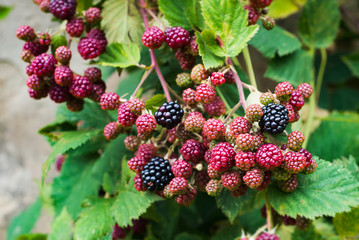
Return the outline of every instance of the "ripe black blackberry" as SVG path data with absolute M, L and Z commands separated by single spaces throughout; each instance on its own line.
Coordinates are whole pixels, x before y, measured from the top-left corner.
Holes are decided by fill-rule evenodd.
M 169 102 L 165 102 L 155 113 L 155 118 L 158 124 L 168 129 L 172 129 L 178 125 L 181 121 L 182 118 L 184 114 L 184 112 L 178 103 L 171 101 Z
M 259 124 L 260 127 L 263 132 L 268 132 L 272 134 L 277 134 L 282 133 L 285 129 L 288 123 L 289 119 L 288 114 L 288 110 L 282 105 L 273 103 L 269 103 L 269 104 L 265 106 L 262 108 L 264 113 L 263 117 L 260 119 Z
M 151 161 L 144 166 L 144 170 L 141 172 L 141 176 L 143 181 L 144 186 L 150 191 L 158 191 L 163 190 L 166 185 L 174 178 L 173 174 L 171 170 L 171 167 L 168 161 L 160 157 L 155 157 L 151 159 Z

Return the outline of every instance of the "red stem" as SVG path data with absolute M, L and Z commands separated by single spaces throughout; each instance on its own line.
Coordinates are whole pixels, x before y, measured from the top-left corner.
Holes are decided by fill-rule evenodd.
M 154 51 L 151 49 L 149 49 L 151 58 L 151 63 L 153 67 L 154 67 L 161 84 L 165 94 L 167 101 L 171 101 L 171 99 L 168 88 L 167 87 L 166 82 L 163 76 L 157 63 L 156 57 Z M 147 16 L 145 9 L 146 5 L 145 0 L 140 0 L 141 8 L 141 12 L 144 23 L 146 29 L 150 28 L 149 27 Z
M 134 97 L 147 78 L 153 70 L 153 67 L 150 68 L 150 69 L 145 72 L 140 82 L 137 86 L 131 97 Z
M 247 105 L 246 106 L 245 98 L 243 90 L 243 84 L 238 75 L 237 71 L 236 71 L 234 66 L 233 63 L 230 58 L 228 58 L 228 62 L 231 67 L 232 71 L 233 71 L 234 77 L 238 90 L 239 96 L 239 100 L 243 108 L 246 109 Z M 239 105 L 236 106 L 238 106 L 236 110 L 238 109 Z

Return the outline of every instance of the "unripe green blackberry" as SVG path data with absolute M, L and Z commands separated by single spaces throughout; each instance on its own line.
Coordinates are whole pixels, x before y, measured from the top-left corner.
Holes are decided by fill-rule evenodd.
M 247 171 L 245 175 L 243 177 L 243 182 L 249 187 L 253 189 L 259 187 L 263 181 L 264 174 L 263 173 L 263 172 L 258 169 L 252 169 L 254 170 Z
M 186 72 L 182 73 L 181 73 L 177 75 L 176 80 L 177 85 L 181 87 L 187 88 L 192 86 L 193 84 L 192 80 L 191 82 L 191 77 L 189 73 L 184 73 Z
M 174 197 L 174 194 L 170 191 L 169 186 L 170 185 L 166 185 L 162 191 L 163 195 L 166 199 L 170 199 Z
M 218 196 L 221 192 L 223 188 L 223 186 L 220 180 L 212 179 L 211 179 L 206 186 L 206 190 L 208 195 L 213 196 Z
M 202 83 L 200 82 L 208 78 L 208 73 L 204 66 L 202 64 L 198 64 L 192 68 L 191 74 L 190 76 L 192 81 L 197 84 L 198 84 Z
M 288 172 L 283 169 L 284 168 L 279 167 L 272 170 L 272 174 L 275 179 L 279 181 L 281 181 L 289 179 L 291 177 L 291 173 Z
M 248 106 L 245 111 L 245 114 L 248 120 L 252 121 L 250 122 L 255 122 L 260 120 L 264 113 L 261 106 L 258 104 L 252 104 Z
M 272 30 L 275 26 L 276 25 L 275 22 L 274 18 L 270 17 L 266 17 L 261 19 L 262 21 L 263 27 L 267 30 Z
M 263 134 L 259 131 L 260 132 L 256 132 L 252 134 L 252 135 L 254 139 L 254 146 L 253 151 L 256 152 L 263 144 L 264 146 L 265 140 L 265 138 Z
M 304 134 L 298 131 L 293 131 L 288 135 L 287 142 L 286 146 L 291 150 L 295 151 L 299 151 L 302 147 L 303 141 L 304 143 L 305 138 Z
M 279 181 L 278 184 L 281 190 L 285 192 L 291 192 L 295 190 L 298 186 L 297 176 L 298 175 L 294 174 L 288 179 L 283 181 Z
M 31 62 L 34 57 L 34 56 L 30 50 L 23 50 L 21 53 L 21 58 L 24 62 L 31 63 Z
M 233 144 L 235 144 L 236 138 L 233 134 L 234 133 L 230 131 L 226 131 L 225 136 L 225 140 L 230 143 Z
M 275 98 L 274 99 L 274 95 L 273 94 L 269 92 L 267 92 L 263 93 L 260 97 L 260 103 L 264 105 L 264 106 L 270 103 L 273 103 Z
M 184 125 L 185 125 L 185 129 L 191 132 L 195 132 L 198 133 L 202 132 L 203 127 L 206 121 L 206 120 L 201 113 L 197 112 L 193 112 L 189 114 L 185 120 Z
M 249 151 L 253 150 L 254 144 L 254 140 L 253 136 L 248 133 L 243 133 L 245 134 L 239 134 L 236 139 L 236 144 L 239 148 L 240 150 L 245 151 Z
M 140 139 L 133 135 L 129 135 L 131 136 L 127 136 L 124 140 L 125 148 L 130 151 L 134 151 L 133 152 L 137 151 L 139 146 L 141 142 Z

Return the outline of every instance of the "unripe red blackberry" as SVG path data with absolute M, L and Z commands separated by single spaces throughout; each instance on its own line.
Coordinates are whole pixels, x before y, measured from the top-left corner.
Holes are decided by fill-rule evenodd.
M 96 102 L 100 102 L 100 100 L 102 96 L 106 91 L 106 83 L 103 81 L 101 80 L 94 83 L 93 84 L 93 89 L 91 93 L 88 97 L 90 99 Z
M 192 68 L 190 76 L 192 81 L 197 84 L 201 84 L 202 81 L 207 79 L 208 77 L 208 73 L 204 66 L 202 64 L 198 64 Z
M 240 150 L 245 151 L 249 151 L 253 150 L 254 144 L 254 140 L 253 136 L 248 133 L 244 133 L 246 134 L 239 134 L 236 139 L 236 144 L 239 148 Z
M 136 121 L 136 126 L 139 138 L 144 141 L 152 137 L 152 136 L 157 124 L 156 121 L 153 116 L 148 114 L 144 114 L 144 115 L 139 116 Z
M 236 137 L 240 134 L 247 133 L 249 133 L 250 129 L 251 129 L 252 125 L 246 118 L 242 117 L 237 117 L 231 122 L 230 126 L 230 130 L 233 136 Z
M 189 88 L 185 90 L 184 90 L 182 94 L 182 99 L 183 97 L 184 102 L 190 106 L 192 106 L 196 105 L 195 95 L 196 91 L 190 88 Z
M 55 59 L 60 63 L 66 65 L 70 62 L 72 55 L 72 53 L 70 49 L 65 46 L 60 46 L 56 49 L 55 54 Z
M 180 150 L 181 153 L 184 160 L 196 163 L 203 160 L 204 158 L 205 148 L 202 143 L 199 142 L 193 139 L 189 139 L 191 140 L 187 140 Z
M 38 41 L 41 45 L 45 46 L 49 46 L 50 45 L 52 40 L 50 34 L 48 33 L 39 33 L 38 36 Z
M 38 56 L 34 58 L 31 64 L 34 74 L 38 75 L 40 77 L 50 76 L 54 73 L 56 65 L 56 59 L 51 55 L 45 54 L 47 53 L 43 53 Z
M 206 84 L 201 84 L 197 86 L 195 94 L 195 100 L 198 102 L 204 103 L 208 103 L 215 99 L 215 95 L 216 97 L 216 92 L 213 87 Z
M 140 115 L 145 108 L 145 103 L 141 100 L 137 98 L 133 98 L 128 101 L 128 106 L 131 112 L 137 115 Z
M 263 190 L 267 188 L 271 181 L 272 174 L 271 171 L 265 171 L 264 174 L 263 180 L 261 184 L 261 185 L 256 188 L 258 191 Z
M 307 174 L 311 174 L 314 173 L 317 167 L 317 164 L 315 159 L 311 159 L 309 166 L 307 163 L 305 170 L 301 173 Z
M 185 178 L 181 177 L 174 177 L 169 184 L 169 190 L 175 195 L 183 194 L 186 193 L 188 186 L 188 182 Z
M 66 19 L 70 19 L 74 16 L 76 12 L 77 2 L 76 0 L 51 0 L 49 8 L 50 8 L 50 12 L 57 18 L 64 20 Z
M 178 49 L 175 54 L 175 56 L 182 70 L 187 71 L 189 70 L 195 65 L 196 61 L 196 57 L 192 55 L 187 53 L 186 51 L 182 49 Z
M 231 170 L 226 172 L 221 175 L 221 179 L 223 187 L 224 187 L 232 191 L 236 189 L 240 186 L 242 181 L 241 182 L 241 177 L 240 172 L 239 172 L 235 170 Z
M 145 162 L 144 158 L 140 157 L 137 156 L 132 158 L 127 162 L 128 166 L 129 169 L 134 172 L 139 174 L 140 173 L 144 170 L 144 166 L 146 165 L 146 160 Z
M 284 156 L 284 159 L 282 164 L 282 168 L 291 173 L 298 173 L 304 170 L 306 165 L 306 157 L 301 154 L 297 152 L 288 151 Z
M 286 146 L 291 150 L 295 151 L 299 151 L 302 147 L 303 141 L 304 143 L 305 138 L 304 134 L 298 131 L 293 131 L 288 135 L 287 140 Z
M 84 106 L 84 100 L 82 99 L 77 98 L 70 96 L 71 97 L 67 100 L 66 105 L 67 109 L 72 112 L 77 112 L 82 110 Z
M 290 178 L 286 180 L 278 182 L 278 185 L 282 191 L 287 192 L 291 192 L 295 190 L 298 186 L 297 176 L 296 174 L 292 174 Z
M 296 220 L 296 227 L 299 229 L 304 230 L 308 229 L 311 225 L 312 224 L 312 220 L 309 219 L 302 216 L 297 215 Z
M 263 93 L 260 97 L 260 103 L 265 106 L 266 105 L 270 103 L 273 103 L 275 99 L 273 94 L 270 92 L 267 92 Z
M 244 184 L 241 184 L 237 189 L 230 191 L 230 192 L 233 197 L 237 197 L 245 195 L 248 189 L 248 186 Z
M 196 173 L 195 178 L 195 184 L 198 188 L 198 190 L 202 192 L 206 192 L 206 186 L 210 180 L 211 180 L 206 171 L 207 170 L 203 170 L 201 171 Z
M 22 50 L 21 55 L 22 56 L 20 56 L 23 61 L 28 63 L 32 63 L 31 62 L 34 57 L 34 56 L 31 52 L 30 50 Z
M 234 75 L 232 70 L 228 70 L 224 75 L 225 80 L 227 84 L 234 84 L 235 82 Z
M 307 99 L 312 95 L 313 91 L 313 89 L 311 85 L 307 83 L 303 83 L 299 85 L 296 90 L 300 92 L 305 99 Z
M 289 99 L 291 95 L 294 90 L 293 86 L 288 82 L 284 82 L 277 84 L 277 85 L 275 89 L 276 98 L 280 101 L 284 102 L 289 100 Z
M 143 181 L 141 177 L 141 174 L 136 174 L 136 176 L 134 178 L 134 186 L 137 191 L 145 191 L 148 189 L 144 186 Z
M 85 77 L 89 78 L 90 81 L 94 83 L 101 80 L 102 77 L 102 73 L 100 69 L 96 67 L 90 67 L 85 70 L 84 75 Z
M 152 144 L 141 144 L 139 148 L 135 155 L 136 156 L 142 157 L 146 162 L 150 161 L 151 159 L 157 156 L 157 154 L 158 148 L 156 147 Z
M 85 76 L 74 75 L 73 81 L 71 85 L 69 90 L 71 94 L 75 97 L 79 98 L 83 98 L 87 97 L 91 93 L 93 89 L 93 85 L 92 82 L 90 82 L 88 78 L 84 77 Z
M 283 160 L 283 156 L 282 152 L 276 145 L 272 144 L 265 144 L 260 147 L 256 153 L 256 161 L 259 165 L 262 168 L 266 170 L 272 170 L 275 168 L 280 166 Z
M 124 102 L 126 103 L 121 104 L 118 109 L 118 120 L 121 124 L 121 125 L 125 127 L 129 127 L 133 125 L 136 121 L 138 116 L 132 113 L 129 108 L 128 106 L 128 102 Z
M 222 172 L 215 170 L 211 164 L 208 164 L 207 169 L 207 175 L 212 179 L 221 179 Z
M 49 87 L 48 85 L 44 85 L 43 88 L 39 89 L 40 90 L 36 90 L 29 88 L 28 87 L 28 92 L 30 97 L 36 100 L 40 100 L 39 99 L 47 97 L 47 96 L 49 92 Z
M 296 219 L 286 215 L 284 215 L 283 217 L 282 215 L 283 224 L 287 226 L 291 226 L 296 225 Z
M 82 34 L 84 30 L 84 24 L 82 19 L 78 18 L 72 18 L 66 25 L 66 32 L 72 37 L 80 37 Z
M 73 80 L 73 73 L 69 67 L 65 65 L 60 65 L 62 66 L 58 66 L 55 68 L 54 77 L 55 82 L 60 86 L 70 86 Z
M 177 133 L 176 135 L 177 129 L 178 128 L 174 128 L 172 129 L 167 129 L 167 133 L 168 139 L 167 137 L 168 142 L 173 143 L 175 142 L 177 138 Z
M 187 88 L 192 86 L 193 84 L 193 82 L 192 81 L 189 73 L 183 72 L 185 73 L 181 73 L 177 75 L 176 80 L 176 84 L 181 87 Z
M 225 104 L 220 97 L 216 96 L 211 102 L 205 104 L 204 107 L 206 112 L 211 116 L 219 117 L 220 116 L 226 113 L 226 108 Z
M 184 160 L 180 159 L 174 162 L 171 168 L 172 171 L 175 177 L 180 177 L 187 178 L 191 177 L 192 173 L 192 168 L 191 164 Z
M 292 94 L 289 100 L 289 105 L 290 103 L 293 107 L 295 111 L 299 111 L 302 107 L 304 104 L 304 99 L 300 92 L 296 90 L 295 89 L 292 93 Z
M 254 139 L 254 147 L 253 149 L 255 153 L 265 142 L 265 138 L 263 134 L 259 131 L 260 132 L 256 132 L 252 134 L 252 135 Z
M 49 94 L 50 99 L 57 103 L 61 103 L 67 101 L 70 97 L 69 88 L 67 87 L 62 87 L 58 85 L 54 82 L 52 82 L 50 87 Z
M 95 39 L 99 42 L 101 47 L 100 49 L 100 53 L 102 53 L 106 51 L 106 49 L 108 42 L 105 34 L 102 30 L 93 28 L 90 32 L 86 34 L 87 39 L 88 38 Z
M 99 8 L 93 7 L 91 7 L 86 10 L 85 15 L 86 22 L 89 23 L 94 24 L 100 22 L 102 19 L 101 12 Z
M 40 10 L 45 13 L 49 13 L 50 11 L 50 0 L 34 0 L 37 1 L 41 1 L 39 5 Z
M 226 82 L 224 81 L 226 81 L 222 72 L 214 72 L 211 74 L 211 78 L 210 78 L 212 85 L 216 86 L 220 86 Z
M 81 38 L 81 39 L 78 44 L 78 51 L 83 59 L 87 60 L 88 59 L 93 59 L 99 56 L 101 52 L 101 45 L 99 41 L 95 39 L 91 38 L 88 38 L 84 37 L 86 38 Z
M 31 64 L 29 64 L 26 68 L 26 73 L 29 77 L 30 76 L 34 74 L 33 70 L 31 66 Z
M 288 123 L 292 123 L 296 121 L 295 111 L 292 105 L 288 103 L 287 103 L 284 105 L 285 107 L 288 111 Z
M 26 42 L 23 47 L 22 51 L 29 50 L 32 54 L 34 56 L 38 56 L 43 53 L 47 52 L 49 46 L 45 45 L 45 46 L 40 44 L 38 41 L 34 41 L 32 42 Z
M 195 197 L 197 194 L 197 190 L 193 188 L 190 188 L 185 194 L 181 194 L 175 197 L 175 201 L 180 205 L 184 206 L 188 206 L 192 203 L 195 198 Z
M 197 56 L 199 55 L 199 50 L 198 45 L 196 41 L 196 37 L 195 35 L 191 37 L 190 45 L 189 46 L 189 50 L 192 55 Z
M 248 26 L 251 25 L 255 25 L 258 20 L 260 16 L 260 12 L 255 8 L 249 5 L 245 5 L 244 8 L 245 9 L 248 11 Z
M 142 38 L 142 42 L 144 45 L 145 46 L 151 49 L 157 49 L 161 46 L 165 39 L 165 36 L 161 29 L 155 26 L 149 28 L 143 33 Z
M 260 234 L 256 239 L 257 240 L 280 240 L 280 238 L 274 234 L 270 233 L 268 233 L 264 232 Z
M 201 133 L 206 120 L 201 113 L 197 112 L 191 112 L 187 117 L 184 122 L 185 129 L 191 132 Z
M 273 176 L 276 180 L 281 181 L 289 179 L 291 177 L 291 173 L 287 172 L 287 171 L 280 167 L 273 169 L 272 172 Z
M 231 144 L 230 144 L 226 142 L 223 142 L 218 144 L 212 149 L 211 154 L 211 159 L 210 163 L 215 170 L 220 171 L 224 171 L 228 170 L 235 164 L 234 159 L 236 154 Z
M 36 75 L 32 75 L 30 76 L 29 76 L 26 82 L 26 85 L 30 88 L 34 90 L 39 90 L 44 87 L 45 81 L 42 79 L 44 78 L 39 77 Z
M 220 180 L 212 179 L 207 183 L 206 187 L 206 191 L 208 195 L 213 196 L 218 196 L 221 192 L 223 188 L 223 186 Z
M 255 155 L 251 152 L 238 151 L 235 157 L 236 167 L 244 171 L 248 171 L 255 166 Z
M 260 120 L 264 113 L 261 106 L 258 104 L 252 104 L 246 107 L 245 114 L 248 120 L 252 121 L 250 122 L 255 122 Z
M 32 41 L 36 39 L 36 35 L 34 29 L 31 27 L 27 25 L 23 25 L 19 27 L 18 27 L 16 31 L 16 36 L 21 40 L 28 41 L 26 42 Z
M 104 135 L 108 140 L 112 140 L 117 138 L 120 133 L 121 133 L 122 129 L 121 125 L 117 122 L 109 122 L 104 128 Z
M 255 8 L 263 8 L 267 7 L 271 4 L 272 0 L 250 0 L 251 7 L 252 5 Z
M 169 47 L 173 49 L 177 49 L 185 46 L 189 44 L 190 42 L 190 35 L 188 31 L 179 26 L 175 27 L 167 28 L 164 33 L 165 35 L 165 40 Z
M 176 131 L 176 135 L 177 139 L 181 141 L 185 141 L 191 138 L 193 138 L 193 136 L 192 132 L 187 131 L 185 128 L 183 123 L 179 124 Z
M 209 118 L 205 123 L 203 127 L 203 134 L 207 137 L 212 140 L 220 139 L 224 137 L 225 135 L 226 130 L 223 122 L 219 120 L 213 118 Z
M 209 164 L 210 163 L 211 155 L 211 149 L 207 149 L 204 156 L 205 161 Z
M 247 171 L 245 175 L 243 177 L 243 182 L 249 187 L 253 189 L 259 187 L 263 181 L 264 174 L 263 173 L 263 172 L 258 169 L 252 169 L 254 170 Z
M 127 136 L 124 140 L 124 144 L 126 149 L 130 151 L 134 151 L 133 152 L 137 151 L 139 146 L 141 142 L 140 139 L 133 135 L 129 135 L 131 136 Z
M 119 108 L 120 104 L 120 98 L 117 94 L 112 92 L 107 92 L 109 93 L 104 93 L 101 97 L 100 101 L 101 109 L 106 110 L 114 110 Z

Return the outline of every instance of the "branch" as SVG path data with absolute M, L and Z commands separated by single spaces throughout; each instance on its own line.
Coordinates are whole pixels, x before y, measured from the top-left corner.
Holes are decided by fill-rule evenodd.
M 228 62 L 232 71 L 233 71 L 235 81 L 238 89 L 239 97 L 239 101 L 244 109 L 247 107 L 245 100 L 245 98 L 243 90 L 243 84 L 239 77 L 237 72 L 235 68 L 231 59 L 229 58 L 228 57 Z
M 134 97 L 147 78 L 153 70 L 153 67 L 152 67 L 148 70 L 146 70 L 142 78 L 141 79 L 140 83 L 138 84 L 135 90 L 131 96 L 132 97 Z

